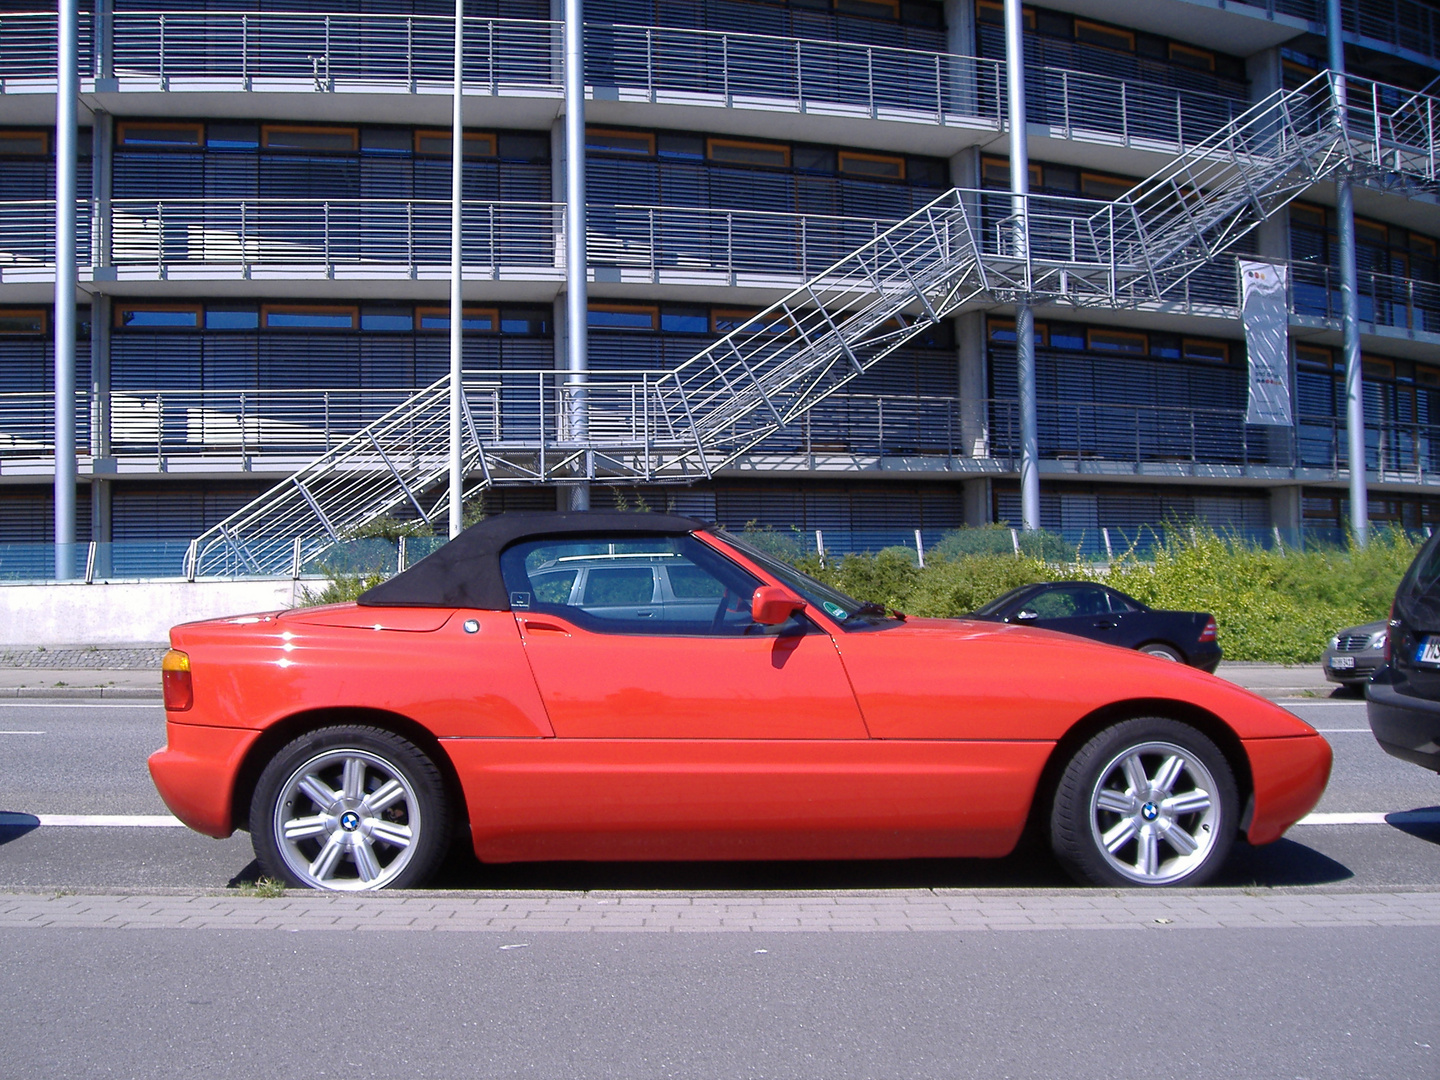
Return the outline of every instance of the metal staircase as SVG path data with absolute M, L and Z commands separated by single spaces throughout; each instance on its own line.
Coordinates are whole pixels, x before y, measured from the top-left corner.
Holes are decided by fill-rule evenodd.
M 1436 100 L 1355 79 L 1346 80 L 1343 102 L 1328 71 L 1297 89 L 1273 94 L 1111 203 L 1032 195 L 1023 215 L 1014 215 L 1008 194 L 953 190 L 851 253 L 685 363 L 668 372 L 591 372 L 579 383 L 562 371 L 467 373 L 463 460 L 474 491 L 493 484 L 586 480 L 621 482 L 689 481 L 712 473 L 775 434 L 928 326 L 975 300 L 1027 300 L 1109 307 L 1154 303 L 1307 188 L 1342 173 L 1363 184 L 1412 193 L 1436 190 L 1438 109 Z M 302 562 L 385 514 L 441 520 L 447 512 L 448 378 L 439 380 L 198 538 L 190 571 L 200 574 L 286 572 L 295 560 L 294 538 L 300 537 Z

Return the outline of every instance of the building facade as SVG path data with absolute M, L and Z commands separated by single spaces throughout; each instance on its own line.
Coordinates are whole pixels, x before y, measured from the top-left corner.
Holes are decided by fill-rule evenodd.
M 189 540 L 447 371 L 452 8 L 425 0 L 189 2 L 112 0 L 82 14 L 78 539 L 108 541 Z M 590 0 L 585 11 L 588 326 L 565 326 L 563 82 L 560 11 L 543 0 L 472 0 L 465 10 L 463 366 L 476 376 L 563 367 L 567 334 L 585 332 L 592 370 L 670 371 L 798 284 L 953 187 L 1007 193 L 1002 7 L 992 0 Z M 1156 305 L 1036 308 L 1041 524 L 1068 534 L 1194 518 L 1221 527 L 1330 533 L 1349 519 L 1334 185 L 1317 184 Z M 725 468 L 687 485 L 639 488 L 647 504 L 726 522 L 852 531 L 1021 521 L 1014 308 L 982 298 L 921 333 Z M 1268 2 L 1060 0 L 1024 9 L 1031 192 L 1111 200 L 1272 92 L 1301 85 L 1325 65 L 1323 5 L 1307 0 Z M 0 12 L 0 543 L 53 538 L 55 16 L 12 0 Z M 1362 188 L 1355 191 L 1370 521 L 1422 528 L 1440 522 L 1440 209 L 1430 196 Z M 1247 365 L 1234 256 L 1288 263 L 1293 428 L 1246 425 Z M 1408 0 L 1345 0 L 1347 70 L 1401 97 L 1440 79 L 1440 6 Z M 492 508 L 554 507 L 554 486 L 498 485 L 487 497 Z M 497 426 L 511 422 L 506 389 L 496 389 Z

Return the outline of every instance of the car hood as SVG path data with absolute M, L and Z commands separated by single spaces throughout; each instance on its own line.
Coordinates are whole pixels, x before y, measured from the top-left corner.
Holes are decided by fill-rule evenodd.
M 1048 738 L 1056 725 L 1063 727 L 1098 709 L 1122 703 L 1179 703 L 1200 708 L 1229 723 L 1242 738 L 1290 737 L 1313 734 L 1313 729 L 1279 706 L 1228 681 L 1184 665 L 1068 634 L 1032 627 L 968 619 L 911 618 L 885 629 L 840 635 L 836 641 L 855 682 L 891 699 L 894 709 L 919 716 L 934 709 L 932 701 L 963 693 L 965 712 L 976 715 L 990 711 L 1007 716 L 1006 728 L 1020 738 Z M 939 717 L 924 721 L 925 731 L 943 732 L 947 724 Z

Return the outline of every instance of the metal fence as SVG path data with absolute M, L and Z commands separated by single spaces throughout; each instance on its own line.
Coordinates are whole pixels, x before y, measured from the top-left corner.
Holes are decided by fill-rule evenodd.
M 1077 471 L 1084 471 L 1088 461 L 1098 469 L 1107 464 L 1126 463 L 1137 470 L 1162 471 L 1170 465 L 1189 475 L 1198 467 L 1221 465 L 1303 470 L 1337 479 L 1349 466 L 1345 417 L 1299 414 L 1294 429 L 1248 425 L 1245 410 L 1075 401 L 1042 400 L 1038 402 L 1039 451 L 1043 459 L 1073 462 Z M 1440 425 L 1372 420 L 1366 424 L 1366 468 L 1383 481 L 1433 482 L 1440 469 Z M 988 400 L 989 453 L 998 459 L 1019 460 L 1019 411 L 1017 399 Z
M 1004 65 L 998 60 L 848 42 L 624 24 L 587 24 L 586 79 L 595 96 L 669 103 L 831 114 L 1000 129 L 1004 122 Z M 292 12 L 120 11 L 113 14 L 113 71 L 122 89 L 432 92 L 452 84 L 453 21 L 444 17 Z M 1234 98 L 1049 66 L 1028 68 L 1029 119 L 1065 137 L 1173 150 L 1198 142 L 1247 106 Z M 561 23 L 535 20 L 469 19 L 465 23 L 464 80 L 468 94 L 557 96 L 561 91 Z M 0 91 L 23 89 L 37 78 L 53 77 L 55 16 L 49 12 L 0 15 Z M 82 53 L 82 69 L 99 75 L 87 38 Z
M 115 390 L 108 399 L 109 455 L 160 470 L 188 461 L 232 469 L 263 468 L 267 457 L 286 467 L 325 454 L 411 398 L 415 389 L 338 389 L 304 390 Z M 1307 470 L 1337 477 L 1348 467 L 1344 418 L 1301 414 L 1293 430 L 1248 426 L 1244 410 L 1047 399 L 1038 403 L 1040 454 L 1048 460 L 1073 462 L 1077 469 L 1125 464 L 1138 470 L 1219 465 Z M 689 432 L 664 430 L 660 400 L 674 391 L 674 377 L 662 372 L 594 372 L 583 389 L 568 384 L 566 372 L 552 371 L 471 372 L 466 375 L 470 436 L 488 451 L 483 467 L 497 470 L 497 482 L 552 475 L 576 454 L 575 401 L 583 396 L 588 413 L 588 446 L 640 458 L 653 453 L 657 472 L 665 454 L 688 444 Z M 1012 466 L 1019 453 L 1018 401 L 1004 397 L 969 403 L 947 395 L 834 393 L 755 448 L 754 453 L 805 457 L 814 463 L 833 457 L 944 459 L 938 468 L 963 467 L 960 458 L 978 458 Z M 1430 424 L 1370 421 L 1366 427 L 1367 469 L 1382 479 L 1432 483 L 1440 472 L 1440 427 Z M 53 456 L 53 397 L 43 393 L 0 393 L 0 470 Z M 101 403 L 80 393 L 77 397 L 77 440 L 88 447 Z M 413 455 L 443 462 L 445 450 L 428 430 L 415 429 Z
M 399 267 L 408 272 L 423 265 L 448 268 L 450 256 L 450 202 L 446 200 L 354 199 L 125 199 L 113 199 L 112 262 L 119 267 L 153 266 L 162 271 L 187 264 L 250 267 L 285 266 L 330 277 L 337 267 Z M 487 271 L 498 275 L 502 268 L 554 267 L 562 216 L 559 204 L 540 202 L 471 202 L 464 205 L 463 257 L 469 276 Z
M 243 90 L 299 88 L 322 91 L 350 88 L 347 84 L 413 92 L 425 87 L 454 86 L 454 19 L 446 17 L 294 12 L 122 11 L 114 13 L 114 71 L 119 79 L 157 80 L 163 90 L 198 81 L 232 80 Z M 563 88 L 555 51 L 559 24 L 546 21 L 471 18 L 464 21 L 464 84 L 469 94 L 537 93 L 559 94 Z
M 1185 542 L 1193 533 L 1185 523 L 1166 525 L 1062 527 L 1028 533 L 1006 525 L 952 529 L 877 528 L 847 529 L 758 528 L 731 523 L 730 530 L 788 562 L 816 561 L 827 567 L 851 555 L 899 558 L 921 567 L 974 554 L 1033 556 L 1051 563 L 1110 563 L 1126 557 L 1147 561 L 1166 546 Z M 266 543 L 291 552 L 316 551 L 292 559 L 284 576 L 303 581 L 302 596 L 319 603 L 329 582 L 353 577 L 386 578 L 415 564 L 448 542 L 442 535 L 408 535 L 394 538 L 362 538 L 333 542 L 323 539 L 278 537 Z M 145 542 L 101 542 L 58 545 L 73 580 L 88 583 L 139 579 L 199 580 L 196 542 L 181 540 Z M 1343 528 L 1312 524 L 1302 528 L 1207 526 L 1229 541 L 1270 549 L 1347 546 L 1349 537 Z M 46 543 L 0 543 L 0 582 L 15 584 L 55 581 L 57 545 Z M 208 564 L 204 580 L 248 578 L 254 574 L 238 559 L 226 565 Z M 1417 542 L 1429 533 L 1409 533 Z

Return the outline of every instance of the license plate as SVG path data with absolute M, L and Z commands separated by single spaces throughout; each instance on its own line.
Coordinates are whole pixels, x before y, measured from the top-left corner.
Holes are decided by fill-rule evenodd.
M 1430 635 L 1423 638 L 1417 651 L 1416 658 L 1416 663 L 1440 666 L 1440 636 Z
M 1330 663 L 1331 670 L 1347 670 L 1354 669 L 1355 665 L 1355 658 L 1352 656 L 1336 656 L 1331 658 Z

